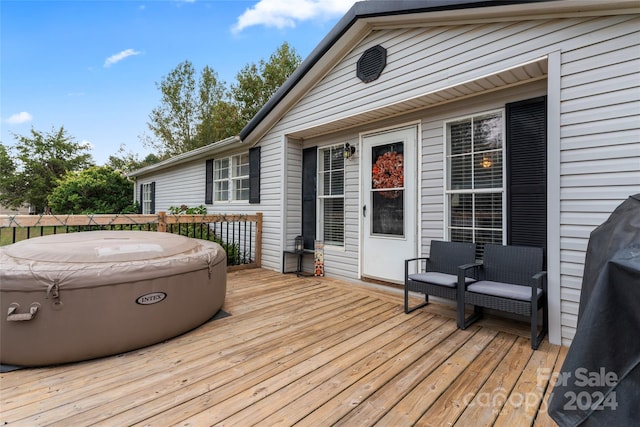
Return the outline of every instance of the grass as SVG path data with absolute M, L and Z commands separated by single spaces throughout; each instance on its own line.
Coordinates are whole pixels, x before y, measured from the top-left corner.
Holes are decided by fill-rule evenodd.
M 54 234 L 55 227 L 51 226 L 41 227 L 20 227 L 0 228 L 0 246 L 4 246 L 32 237 Z M 65 227 L 57 227 L 56 233 L 62 233 L 66 232 Z M 15 238 L 13 237 L 15 232 Z
M 38 226 L 36 227 L 0 227 L 0 246 L 4 246 L 30 238 L 54 234 L 62 234 L 70 232 L 76 232 L 81 227 L 85 232 L 87 228 L 92 229 L 110 229 L 108 228 L 92 226 L 73 227 L 61 226 Z M 251 261 L 249 254 L 242 253 L 238 244 L 225 242 L 213 233 L 209 234 L 200 227 L 200 231 L 194 224 L 186 224 L 186 227 L 182 227 L 172 228 L 171 232 L 191 237 L 214 241 L 223 247 L 227 254 L 227 265 L 240 265 Z M 132 225 L 130 226 L 116 226 L 117 229 L 134 229 L 151 230 L 152 227 L 145 225 Z
M 0 227 L 0 246 L 4 246 L 30 238 L 54 234 L 64 234 L 70 232 L 74 232 L 78 231 L 78 228 L 88 228 L 84 226 L 80 227 L 74 226 L 38 226 L 36 227 Z M 139 226 L 121 226 L 120 229 L 127 229 L 140 228 Z M 98 226 L 88 226 L 92 229 L 105 229 Z M 141 229 L 149 229 L 146 225 Z

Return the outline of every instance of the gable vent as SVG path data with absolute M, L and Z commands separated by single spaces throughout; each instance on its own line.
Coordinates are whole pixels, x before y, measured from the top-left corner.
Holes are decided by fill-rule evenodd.
M 357 77 L 365 83 L 373 81 L 379 78 L 386 65 L 386 49 L 379 45 L 370 48 L 365 51 L 357 62 Z

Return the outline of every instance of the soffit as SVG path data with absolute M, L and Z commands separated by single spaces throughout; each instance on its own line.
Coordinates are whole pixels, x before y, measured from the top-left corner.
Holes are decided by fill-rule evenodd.
M 338 117 L 331 121 L 306 128 L 292 131 L 286 134 L 291 137 L 298 139 L 306 139 L 364 125 L 381 120 L 403 115 L 470 97 L 479 95 L 546 78 L 548 61 L 545 57 L 491 74 L 426 93 L 375 109 L 364 111 L 348 116 Z

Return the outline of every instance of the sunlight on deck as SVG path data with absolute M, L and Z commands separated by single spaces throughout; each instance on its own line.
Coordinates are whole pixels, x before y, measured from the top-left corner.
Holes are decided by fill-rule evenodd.
M 402 296 L 397 290 L 324 278 L 298 278 L 262 269 L 229 272 L 228 291 L 223 310 L 232 315 L 209 322 L 181 336 L 153 346 L 112 357 L 54 367 L 18 370 L 0 375 L 0 425 L 177 425 L 190 426 L 213 425 L 340 425 L 351 426 L 378 425 L 475 425 L 555 425 L 545 412 L 551 374 L 559 370 L 567 349 L 551 345 L 545 340 L 538 351 L 531 351 L 527 324 L 490 317 L 463 331 L 456 328 L 453 308 L 435 303 L 407 315 L 403 313 Z

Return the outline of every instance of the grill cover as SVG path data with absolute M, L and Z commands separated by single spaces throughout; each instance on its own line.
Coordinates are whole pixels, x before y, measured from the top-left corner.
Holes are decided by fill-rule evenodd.
M 635 425 L 640 419 L 640 225 L 640 194 L 635 194 L 618 206 L 608 219 L 591 233 L 586 256 L 579 310 L 577 330 L 559 375 L 549 403 L 549 415 L 561 426 Z

